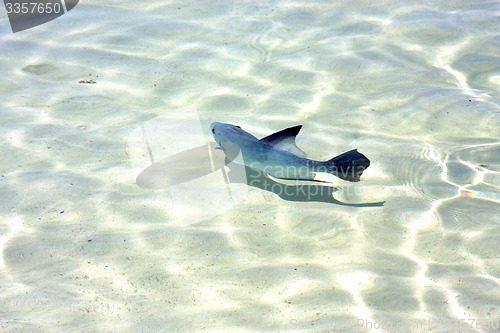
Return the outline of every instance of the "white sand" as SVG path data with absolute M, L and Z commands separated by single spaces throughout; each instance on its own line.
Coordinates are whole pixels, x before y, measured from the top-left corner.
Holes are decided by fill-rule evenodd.
M 441 1 L 426 4 L 364 1 L 286 2 L 214 1 L 155 1 L 82 1 L 70 13 L 41 26 L 13 35 L 4 10 L 0 16 L 0 270 L 0 328 L 10 331 L 221 331 L 492 332 L 500 320 L 500 194 L 499 92 L 500 88 L 499 7 L 497 2 Z M 230 195 L 245 193 L 244 200 L 225 201 L 204 194 L 210 183 L 189 185 L 200 204 L 182 214 L 174 189 L 150 189 L 137 186 L 134 179 L 151 160 L 145 140 L 130 141 L 133 132 L 168 115 L 183 118 L 183 108 L 196 109 L 203 132 L 195 134 L 210 141 L 209 124 L 213 121 L 231 122 L 260 137 L 296 124 L 304 124 L 297 143 L 311 158 L 323 160 L 355 147 L 372 160 L 360 183 L 351 184 L 338 180 L 335 198 L 344 202 L 387 201 L 383 207 L 354 207 L 322 202 L 288 202 L 269 192 L 251 187 L 230 187 Z M 159 152 L 173 148 L 163 134 L 147 141 Z M 221 212 L 200 219 L 206 199 Z M 84 84 L 79 80 L 94 80 L 96 84 Z M 176 135 L 188 133 L 180 128 Z

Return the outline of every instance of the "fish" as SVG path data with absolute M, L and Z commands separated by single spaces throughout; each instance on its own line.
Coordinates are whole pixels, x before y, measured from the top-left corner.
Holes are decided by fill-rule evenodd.
M 305 154 L 296 144 L 296 137 L 300 132 L 302 125 L 287 128 L 260 139 L 245 131 L 239 126 L 214 121 L 210 126 L 214 139 L 229 160 L 233 161 L 241 154 L 245 166 L 261 171 L 275 178 L 291 180 L 315 180 L 317 174 L 324 173 L 331 174 L 343 180 L 351 182 L 359 182 L 362 174 L 370 165 L 370 160 L 355 149 L 351 150 L 325 161 L 319 161 L 308 159 Z

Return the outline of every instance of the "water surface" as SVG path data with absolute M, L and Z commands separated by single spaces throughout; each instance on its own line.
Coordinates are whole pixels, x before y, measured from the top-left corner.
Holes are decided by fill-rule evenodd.
M 367 1 L 168 1 L 82 1 L 71 12 L 44 25 L 15 34 L 11 32 L 6 15 L 1 15 L 0 150 L 0 327 L 14 331 L 329 331 L 362 332 L 431 331 L 490 332 L 498 327 L 500 303 L 500 211 L 499 200 L 500 174 L 499 111 L 500 95 L 500 5 L 494 1 L 377 2 Z M 356 147 L 372 161 L 359 183 L 352 184 L 337 180 L 333 197 L 341 203 L 386 202 L 382 207 L 356 207 L 336 203 L 286 200 L 269 191 L 241 184 L 231 188 L 245 194 L 233 201 L 205 195 L 216 189 L 192 187 L 184 199 L 200 202 L 180 210 L 169 185 L 154 189 L 136 185 L 136 177 L 168 149 L 187 150 L 212 142 L 209 125 L 213 121 L 233 123 L 260 137 L 302 123 L 298 144 L 312 159 L 325 160 Z M 142 140 L 139 131 L 158 127 L 166 118 L 178 134 L 199 127 L 185 147 L 170 132 L 148 131 L 157 140 Z M 201 207 L 216 207 L 213 214 Z

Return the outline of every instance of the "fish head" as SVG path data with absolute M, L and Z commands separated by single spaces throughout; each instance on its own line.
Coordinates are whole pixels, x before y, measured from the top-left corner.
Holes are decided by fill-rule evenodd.
M 234 160 L 238 155 L 240 151 L 240 147 L 248 137 L 248 134 L 239 127 L 231 124 L 222 123 L 218 122 L 215 122 L 210 125 L 214 139 L 219 145 L 226 155 L 230 160 Z

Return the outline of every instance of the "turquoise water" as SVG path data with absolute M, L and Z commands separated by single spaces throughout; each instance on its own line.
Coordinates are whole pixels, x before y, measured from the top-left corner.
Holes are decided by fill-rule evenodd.
M 493 332 L 500 320 L 500 196 L 500 93 L 500 4 L 494 1 L 414 2 L 330 1 L 178 1 L 82 1 L 70 13 L 36 28 L 13 34 L 3 8 L 0 17 L 0 95 L 0 327 L 9 331 L 174 331 Z M 260 138 L 287 127 L 303 124 L 297 143 L 312 159 L 325 160 L 355 147 L 372 161 L 358 184 L 332 179 L 333 200 L 287 200 L 283 194 L 236 182 L 228 183 L 227 167 L 220 166 L 220 151 L 211 149 L 207 156 L 194 148 L 213 143 L 209 125 L 215 121 L 236 124 Z

